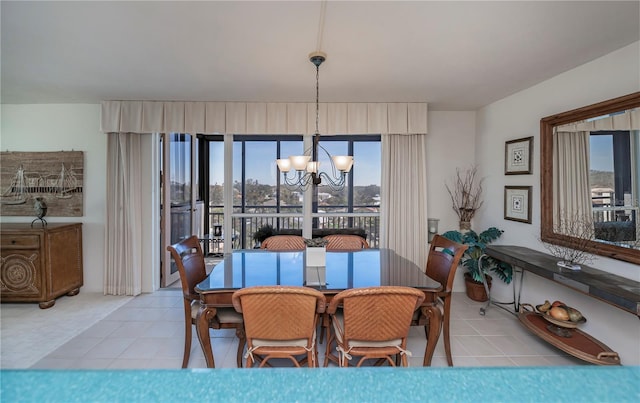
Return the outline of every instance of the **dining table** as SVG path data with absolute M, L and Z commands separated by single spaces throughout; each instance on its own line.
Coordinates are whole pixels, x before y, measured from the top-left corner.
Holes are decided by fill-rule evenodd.
M 196 319 L 196 329 L 208 369 L 215 366 L 209 331 L 209 323 L 215 317 L 218 307 L 232 307 L 232 296 L 234 292 L 246 287 L 279 285 L 312 287 L 322 292 L 329 303 L 332 297 L 341 291 L 354 288 L 381 286 L 407 286 L 422 290 L 426 297 L 419 309 L 428 319 L 427 336 L 423 365 L 430 366 L 442 326 L 442 313 L 437 304 L 437 294 L 443 289 L 442 285 L 425 275 L 424 268 L 388 249 L 366 249 L 355 251 L 326 252 L 326 256 L 318 262 L 307 257 L 307 251 L 271 251 L 263 249 L 252 249 L 248 250 L 236 250 L 225 255 L 222 261 L 216 264 L 205 279 L 195 286 L 195 291 L 200 295 L 200 305 Z

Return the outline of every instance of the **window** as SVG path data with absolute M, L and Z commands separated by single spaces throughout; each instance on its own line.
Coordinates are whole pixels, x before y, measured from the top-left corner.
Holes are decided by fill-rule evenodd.
M 202 182 L 207 182 L 209 187 L 208 191 L 210 204 L 218 207 L 221 209 L 223 205 L 224 190 L 224 147 L 223 136 L 215 136 L 209 137 L 208 146 L 208 153 L 207 158 L 201 159 L 208 162 L 208 169 L 205 170 L 208 175 L 208 180 Z
M 598 131 L 590 133 L 590 182 L 595 233 L 595 237 L 600 240 L 622 244 L 626 242 L 637 242 L 638 194 L 637 172 L 632 167 L 637 166 L 636 144 L 638 137 L 638 131 Z
M 191 200 L 191 136 L 184 134 L 172 133 L 168 135 L 169 141 L 169 150 L 171 162 L 169 165 L 170 169 L 168 173 L 170 177 L 170 199 L 172 205 L 183 205 L 190 204 Z
M 302 194 L 281 184 L 275 162 L 276 158 L 284 158 L 289 155 L 303 153 L 303 142 L 301 136 L 282 136 L 278 137 L 266 136 L 234 136 L 233 153 L 233 199 L 234 213 L 302 213 Z
M 302 137 L 296 136 L 235 136 L 233 149 L 234 213 L 262 213 L 267 212 L 290 213 L 302 211 L 302 195 L 297 189 L 288 187 L 281 183 L 281 175 L 275 163 L 276 159 L 304 153 Z M 321 145 L 332 155 L 353 155 L 355 160 L 354 166 L 348 175 L 344 189 L 335 192 L 325 182 L 319 185 L 313 208 L 313 212 L 379 212 L 381 170 L 380 165 L 381 155 L 380 136 L 332 136 L 321 139 Z M 330 166 L 330 160 L 324 152 L 318 151 L 321 170 Z
M 304 153 L 303 136 L 234 135 L 233 140 L 232 186 L 233 212 L 233 231 L 238 240 L 234 247 L 246 248 L 252 246 L 252 234 L 265 225 L 270 225 L 275 229 L 301 229 L 303 225 L 303 193 L 282 183 L 282 174 L 278 171 L 275 159 Z M 354 155 L 355 164 L 347 176 L 345 188 L 340 191 L 333 191 L 325 184 L 320 185 L 312 203 L 312 211 L 321 217 L 314 218 L 314 228 L 333 228 L 356 227 L 364 228 L 375 246 L 379 229 L 379 216 L 381 169 L 381 151 L 380 136 L 329 136 L 321 138 L 321 144 L 332 155 Z M 205 135 L 202 139 L 200 159 L 204 163 L 199 171 L 202 178 L 200 190 L 207 198 L 209 218 L 205 231 L 213 224 L 223 224 L 224 184 L 224 136 Z M 331 166 L 328 157 L 320 150 L 321 169 Z
M 617 206 L 630 205 L 634 191 L 632 186 L 631 151 L 631 131 L 599 131 L 590 133 L 590 182 L 594 206 L 599 205 Z
M 340 191 L 332 191 L 328 185 L 322 184 L 318 187 L 317 210 L 315 207 L 313 212 L 345 212 L 349 213 L 360 212 L 379 212 L 381 173 L 381 153 L 380 136 L 334 136 L 321 139 L 321 144 L 332 155 L 353 155 L 355 162 L 348 176 L 344 189 Z M 320 153 L 321 168 L 331 165 L 325 153 Z

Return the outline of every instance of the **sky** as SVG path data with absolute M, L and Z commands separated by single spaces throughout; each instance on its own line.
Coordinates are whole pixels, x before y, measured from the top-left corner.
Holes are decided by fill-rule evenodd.
M 600 135 L 596 136 L 590 136 L 590 166 L 591 170 L 604 171 L 613 172 L 613 149 L 611 136 Z

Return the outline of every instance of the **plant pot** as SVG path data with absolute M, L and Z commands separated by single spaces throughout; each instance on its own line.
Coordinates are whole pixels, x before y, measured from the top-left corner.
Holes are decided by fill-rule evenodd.
M 464 276 L 466 288 L 466 293 L 469 298 L 475 301 L 484 302 L 488 300 L 488 297 L 483 283 L 481 282 L 474 281 L 472 277 L 469 273 L 464 273 Z M 487 283 L 490 290 L 491 287 L 492 276 L 486 275 Z

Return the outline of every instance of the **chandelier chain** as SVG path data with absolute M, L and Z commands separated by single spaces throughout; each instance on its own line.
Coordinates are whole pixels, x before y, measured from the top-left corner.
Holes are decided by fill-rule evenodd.
M 319 65 L 320 64 L 316 65 L 316 117 L 315 130 L 315 134 L 319 134 Z

